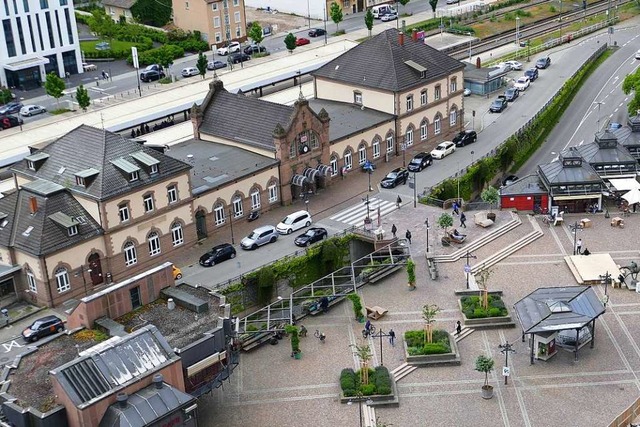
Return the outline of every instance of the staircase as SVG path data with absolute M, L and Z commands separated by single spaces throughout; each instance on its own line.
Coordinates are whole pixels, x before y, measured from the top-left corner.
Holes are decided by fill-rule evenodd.
M 391 373 L 394 377 L 395 381 L 397 382 L 404 377 L 412 372 L 417 369 L 417 367 L 404 363 L 393 370 Z
M 470 335 L 475 331 L 475 329 L 467 327 L 463 327 L 460 334 L 458 335 L 454 335 L 455 339 L 455 342 L 458 343 Z

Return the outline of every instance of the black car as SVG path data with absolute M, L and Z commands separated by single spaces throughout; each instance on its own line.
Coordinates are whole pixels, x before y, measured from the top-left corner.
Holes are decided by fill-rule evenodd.
M 505 96 L 499 95 L 496 100 L 494 100 L 490 106 L 490 112 L 501 112 L 505 109 L 507 108 L 507 101 Z
M 14 116 L 8 115 L 4 115 L 6 116 L 0 116 L 0 130 L 8 129 L 9 128 L 18 126 L 24 123 L 23 120 Z
M 433 159 L 430 153 L 420 152 L 413 157 L 407 166 L 408 170 L 412 172 L 420 172 L 425 168 L 433 163 Z
M 326 32 L 324 29 L 314 28 L 308 32 L 308 35 L 311 37 L 316 37 L 321 36 L 326 34 Z
M 199 264 L 203 266 L 208 267 L 212 266 L 226 260 L 235 258 L 236 254 L 235 248 L 231 244 L 226 243 L 219 245 L 215 246 L 208 252 L 201 256 L 199 260 Z
M 327 229 L 318 227 L 313 227 L 308 229 L 305 233 L 300 235 L 296 237 L 294 241 L 295 245 L 302 247 L 305 247 L 322 240 L 328 236 Z
M 503 186 L 507 186 L 512 184 L 518 180 L 519 179 L 517 176 L 513 175 L 510 175 L 503 179 L 502 184 Z
M 527 78 L 528 76 L 530 81 L 531 82 L 535 81 L 538 77 L 539 76 L 538 69 L 536 68 L 532 68 L 525 71 L 524 74 Z
M 57 333 L 65 329 L 63 321 L 56 316 L 51 315 L 38 319 L 30 326 L 21 333 L 26 342 L 34 342 L 41 338 Z
M 250 55 L 257 53 L 266 53 L 267 51 L 266 47 L 259 45 L 252 44 L 244 48 L 244 50 L 243 50 L 245 54 Z
M 513 88 L 509 88 L 505 91 L 504 95 L 508 102 L 512 102 L 519 97 L 519 90 L 515 88 L 511 87 Z
M 165 77 L 165 76 L 164 72 L 155 70 L 148 70 L 150 71 L 145 71 L 140 74 L 140 80 L 144 82 L 147 82 L 159 80 Z
M 395 188 L 399 184 L 406 184 L 409 177 L 409 173 L 407 169 L 400 167 L 402 168 L 397 168 L 393 170 L 389 173 L 382 179 L 381 184 L 382 188 Z
M 0 107 L 0 115 L 15 114 L 19 113 L 20 110 L 23 106 L 23 104 L 19 102 L 10 102 Z
M 222 61 L 216 60 L 211 60 L 213 61 L 208 61 L 207 68 L 208 70 L 212 70 L 219 69 L 227 67 L 227 63 Z
M 236 52 L 238 53 L 231 54 L 229 57 L 229 62 L 236 64 L 242 62 L 249 61 L 251 58 L 251 56 L 245 53 L 241 52 Z
M 535 67 L 539 69 L 544 69 L 548 68 L 551 64 L 551 60 L 549 56 L 544 56 L 546 57 L 539 58 L 536 62 Z
M 466 130 L 461 132 L 451 140 L 456 144 L 457 147 L 463 147 L 469 144 L 476 142 L 477 138 L 477 132 L 473 130 Z

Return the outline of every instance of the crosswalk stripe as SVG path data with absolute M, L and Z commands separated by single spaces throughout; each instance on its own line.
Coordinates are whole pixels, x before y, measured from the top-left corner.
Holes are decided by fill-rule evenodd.
M 339 212 L 335 215 L 329 218 L 338 221 L 342 221 L 343 218 L 352 214 L 360 212 L 364 209 L 366 212 L 366 205 L 363 203 L 361 203 L 345 209 Z M 369 205 L 370 207 L 375 205 L 377 209 L 377 203 L 380 202 L 381 204 L 386 202 L 373 197 L 369 199 Z
M 332 220 L 352 225 L 358 225 L 362 224 L 367 216 L 367 209 L 366 205 L 362 204 L 344 210 L 329 218 Z M 382 216 L 387 214 L 396 209 L 395 203 L 374 198 L 370 198 L 369 203 L 369 214 L 372 219 L 377 219 L 378 205 L 380 208 L 380 215 Z

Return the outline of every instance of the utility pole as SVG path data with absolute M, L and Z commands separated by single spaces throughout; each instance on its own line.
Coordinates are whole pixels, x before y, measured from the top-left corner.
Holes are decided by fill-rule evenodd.
M 505 354 L 505 366 L 503 369 L 503 375 L 505 379 L 505 385 L 509 384 L 508 383 L 508 377 L 510 373 L 509 371 L 508 362 L 508 356 L 510 352 L 516 353 L 514 352 L 516 351 L 512 348 L 512 344 L 509 344 L 507 340 L 505 343 L 498 346 L 501 350 L 501 353 Z
M 426 226 L 426 237 L 427 243 L 426 250 L 427 256 L 429 253 L 429 228 L 430 230 L 429 222 L 429 218 L 427 217 L 425 222 Z
M 477 256 L 473 255 L 467 250 L 465 257 L 466 257 L 466 263 L 464 267 L 464 271 L 466 275 L 466 288 L 469 289 L 469 276 L 471 272 L 471 267 L 469 263 L 470 262 L 470 258 L 477 259 Z
M 384 333 L 382 329 L 379 329 L 378 333 L 372 334 L 371 337 L 375 338 L 379 338 L 380 346 L 380 366 L 383 366 L 383 337 L 387 337 L 390 335 L 386 333 Z
M 611 274 L 608 273 L 608 271 L 603 275 L 599 275 L 600 280 L 601 278 L 601 283 L 604 283 L 605 287 L 605 294 L 602 301 L 605 308 L 605 311 L 609 299 L 608 294 L 608 285 L 611 279 Z

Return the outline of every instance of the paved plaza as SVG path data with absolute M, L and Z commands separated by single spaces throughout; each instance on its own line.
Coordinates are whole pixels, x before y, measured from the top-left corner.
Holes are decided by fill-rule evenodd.
M 640 360 L 640 295 L 626 289 L 608 287 L 610 301 L 605 314 L 596 321 L 595 348 L 583 347 L 576 363 L 572 352 L 561 350 L 547 362 L 539 361 L 530 366 L 528 342 L 522 343 L 519 328 L 476 331 L 458 343 L 462 361 L 461 366 L 420 368 L 398 381 L 399 407 L 375 407 L 375 413 L 381 422 L 398 426 L 448 426 L 463 425 L 486 426 L 606 426 L 638 397 Z M 301 341 L 302 360 L 290 358 L 290 346 L 286 339 L 274 346 L 266 345 L 241 356 L 241 361 L 229 383 L 199 401 L 201 420 L 203 426 L 358 426 L 359 406 L 340 404 L 338 379 L 341 369 L 359 367 L 349 345 L 361 342 L 362 325 L 354 321 L 351 304 L 341 302 L 326 314 L 301 320 L 311 333 Z M 386 331 L 392 327 L 399 338 L 393 348 L 385 339 L 381 355 L 378 340 L 371 342 L 376 366 L 382 361 L 391 370 L 404 363 L 402 332 L 422 328 L 421 307 L 425 304 L 436 304 L 443 309 L 437 317 L 436 327 L 452 331 L 461 317 L 454 291 L 465 288 L 464 260 L 439 264 L 440 279 L 433 281 L 428 277 L 425 255 L 427 241 L 424 219 L 429 216 L 431 225 L 442 210 L 432 207 L 407 205 L 383 218 L 383 227 L 397 226 L 401 235 L 408 228 L 413 233 L 412 254 L 417 263 L 418 287 L 413 293 L 407 289 L 406 273 L 402 270 L 373 285 L 366 285 L 359 290 L 365 305 L 379 305 L 389 309 L 389 313 L 374 325 Z M 493 267 L 489 283 L 490 290 L 502 290 L 508 307 L 537 288 L 552 286 L 572 286 L 576 283 L 563 258 L 572 253 L 573 237 L 567 225 L 584 217 L 576 215 L 565 217 L 565 226 L 550 227 L 535 218 L 545 235 Z M 620 266 L 640 258 L 635 230 L 640 229 L 640 214 L 626 218 L 626 229 L 613 228 L 603 214 L 589 215 L 594 225 L 577 233 L 592 253 L 609 253 Z M 520 214 L 522 225 L 476 251 L 471 266 L 533 231 L 533 227 L 526 214 Z M 474 358 L 488 352 L 496 360 L 496 369 L 489 375 L 495 394 L 492 400 L 482 400 L 480 390 L 485 376 L 474 370 Z M 515 353 L 509 356 L 511 375 L 507 386 L 501 374 L 504 358 L 497 346 L 507 341 L 514 344 Z M 443 248 L 440 243 L 441 231 L 432 226 L 429 234 L 431 251 L 440 254 L 449 253 L 459 248 Z M 468 212 L 469 243 L 488 231 L 473 224 L 473 212 Z M 510 219 L 510 212 L 498 212 L 496 228 Z M 326 343 L 321 343 L 311 334 L 317 329 L 327 335 Z M 604 297 L 604 285 L 596 286 L 597 296 Z

